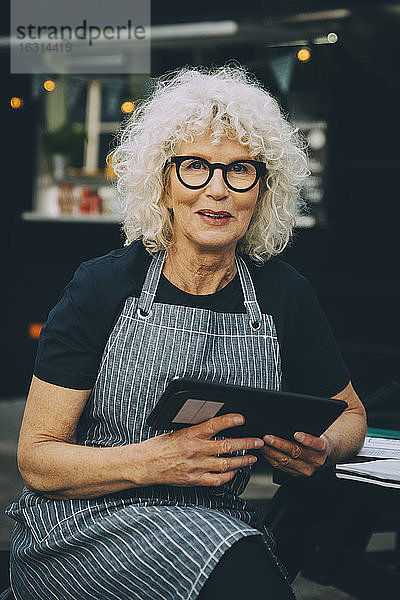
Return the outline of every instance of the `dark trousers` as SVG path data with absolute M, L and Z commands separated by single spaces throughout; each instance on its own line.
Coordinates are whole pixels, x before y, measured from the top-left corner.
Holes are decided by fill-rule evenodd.
M 260 540 L 258 536 L 249 536 L 238 541 L 226 552 L 218 563 L 198 596 L 198 600 L 215 600 L 219 598 L 229 598 L 229 600 L 242 600 L 246 598 L 263 598 L 267 600 L 294 600 L 294 594 Z

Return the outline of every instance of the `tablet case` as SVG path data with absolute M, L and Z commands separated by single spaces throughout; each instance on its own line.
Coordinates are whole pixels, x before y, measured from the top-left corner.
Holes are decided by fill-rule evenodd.
M 246 418 L 243 425 L 224 430 L 221 435 L 233 437 L 263 437 L 266 433 L 292 440 L 295 432 L 299 430 L 319 437 L 347 407 L 346 401 L 293 393 L 215 383 L 208 381 L 184 378 L 176 378 L 171 381 L 147 418 L 147 424 L 158 430 L 174 430 L 199 423 L 216 416 L 231 413 L 240 413 Z

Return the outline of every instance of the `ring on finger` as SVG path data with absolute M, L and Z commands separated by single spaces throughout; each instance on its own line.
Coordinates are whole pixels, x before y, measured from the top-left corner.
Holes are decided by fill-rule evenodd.
M 302 451 L 300 447 L 296 444 L 294 448 L 291 453 L 291 457 L 294 459 L 298 459 L 302 454 Z

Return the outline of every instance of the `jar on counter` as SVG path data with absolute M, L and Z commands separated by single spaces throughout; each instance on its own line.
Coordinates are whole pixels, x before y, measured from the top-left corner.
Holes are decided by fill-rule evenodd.
M 58 193 L 57 200 L 60 214 L 68 214 L 72 213 L 73 209 L 74 201 L 73 184 L 70 182 L 60 182 L 58 185 Z
M 118 201 L 118 197 L 116 192 L 114 188 L 110 185 L 106 185 L 98 188 L 98 192 L 101 197 L 102 201 L 102 213 L 108 215 L 118 215 L 121 211 L 120 205 Z

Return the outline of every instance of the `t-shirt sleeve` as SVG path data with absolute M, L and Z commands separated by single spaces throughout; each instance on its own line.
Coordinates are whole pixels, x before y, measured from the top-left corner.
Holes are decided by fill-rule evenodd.
M 75 273 L 73 278 L 63 291 L 57 303 L 49 313 L 48 318 L 41 331 L 34 369 L 34 374 L 40 379 L 53 384 L 74 389 L 91 389 L 95 381 L 101 357 L 106 341 L 105 325 L 107 321 L 102 295 L 90 270 L 83 262 Z
M 296 392 L 331 397 L 344 389 L 350 380 L 349 373 L 324 312 L 317 298 L 313 287 L 307 279 L 302 277 L 300 283 L 300 295 L 296 309 L 291 311 L 287 324 L 287 329 L 285 337 L 285 347 L 282 358 L 284 367 L 283 372 L 285 383 L 290 390 Z

